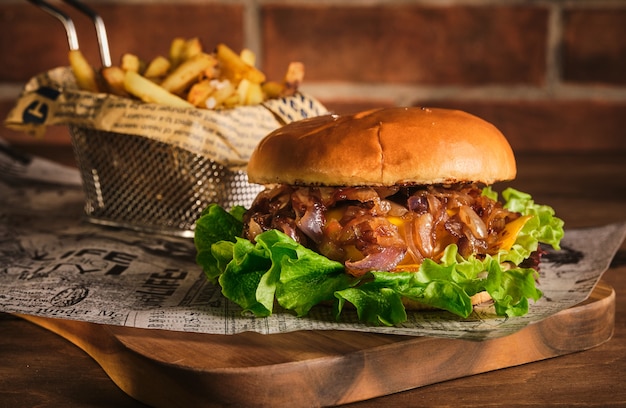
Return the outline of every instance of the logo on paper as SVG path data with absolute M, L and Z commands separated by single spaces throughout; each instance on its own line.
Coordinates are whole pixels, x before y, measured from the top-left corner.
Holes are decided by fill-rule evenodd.
M 37 100 L 27 106 L 23 113 L 23 122 L 30 124 L 40 124 L 44 123 L 47 117 L 49 108 L 47 104 L 41 101 Z
M 44 123 L 48 115 L 49 107 L 46 102 L 39 100 L 35 100 L 27 106 L 23 113 L 23 123 L 40 124 Z M 57 99 L 60 93 L 59 91 L 52 88 L 42 87 L 35 91 L 36 94 L 53 101 Z

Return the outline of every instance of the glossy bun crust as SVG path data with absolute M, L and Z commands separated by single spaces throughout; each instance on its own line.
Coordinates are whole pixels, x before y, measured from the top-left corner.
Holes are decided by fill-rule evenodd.
M 516 164 L 512 149 L 504 136 L 492 124 L 465 112 L 454 110 L 414 107 L 377 109 L 347 116 L 327 115 L 303 120 L 286 125 L 271 133 L 259 143 L 248 162 L 248 177 L 251 182 L 261 184 L 277 184 L 335 186 L 376 186 L 446 184 L 460 182 L 479 182 L 487 184 L 515 178 Z

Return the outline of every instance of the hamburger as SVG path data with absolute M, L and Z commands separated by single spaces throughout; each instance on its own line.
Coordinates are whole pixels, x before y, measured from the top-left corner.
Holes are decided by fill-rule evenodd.
M 510 188 L 496 194 L 492 184 L 516 178 L 516 160 L 508 141 L 496 127 L 482 119 L 462 111 L 417 107 L 375 109 L 347 116 L 327 115 L 293 122 L 269 134 L 258 145 L 248 161 L 248 181 L 267 186 L 247 209 L 236 207 L 229 212 L 212 204 L 197 221 L 195 236 L 197 260 L 209 278 L 221 286 L 223 294 L 257 316 L 268 316 L 276 305 L 303 317 L 316 305 L 333 303 L 338 319 L 347 304 L 356 308 L 359 319 L 370 324 L 396 325 L 406 320 L 407 310 L 440 309 L 467 318 L 477 303 L 491 302 L 498 315 L 517 316 L 528 313 L 529 299 L 539 300 L 538 275 L 543 243 L 558 249 L 563 233 L 563 223 L 549 206 L 536 204 L 529 194 Z

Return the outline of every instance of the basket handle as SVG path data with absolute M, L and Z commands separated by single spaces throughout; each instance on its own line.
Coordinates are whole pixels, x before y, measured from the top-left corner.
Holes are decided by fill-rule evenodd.
M 62 0 L 66 3 L 91 18 L 96 30 L 101 60 L 103 68 L 112 66 L 106 29 L 102 18 L 92 9 L 77 0 Z M 66 31 L 70 50 L 79 50 L 78 38 L 73 20 L 65 13 L 56 7 L 44 0 L 26 0 L 50 14 L 62 22 Z

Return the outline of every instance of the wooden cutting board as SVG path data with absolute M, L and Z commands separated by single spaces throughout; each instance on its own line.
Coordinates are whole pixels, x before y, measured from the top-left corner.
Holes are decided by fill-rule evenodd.
M 600 281 L 587 301 L 506 337 L 479 342 L 466 340 L 403 336 L 341 331 L 304 331 L 272 335 L 245 333 L 234 335 L 214 335 L 140 329 L 30 316 L 22 317 L 64 337 L 82 349 L 97 361 L 114 382 L 125 392 L 138 400 L 155 407 L 183 406 L 188 407 L 306 407 L 329 406 L 363 400 L 444 381 L 545 359 L 592 348 L 610 339 L 614 330 L 615 292 L 608 284 Z

